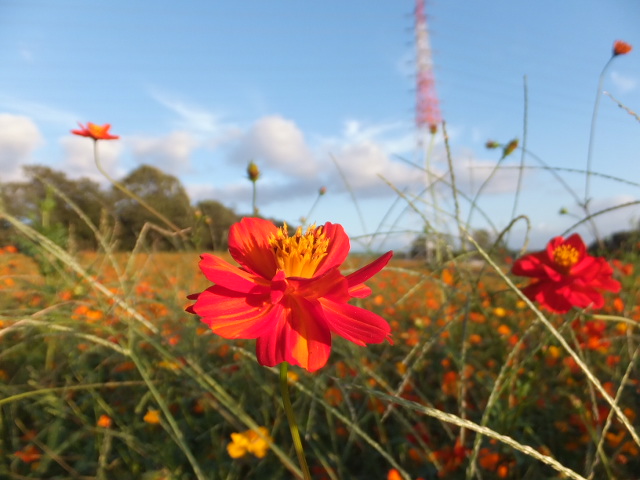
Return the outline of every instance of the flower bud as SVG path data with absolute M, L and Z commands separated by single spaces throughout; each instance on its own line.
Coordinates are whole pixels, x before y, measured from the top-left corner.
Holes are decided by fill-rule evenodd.
M 517 148 L 519 143 L 518 139 L 515 139 L 511 141 L 503 148 L 503 157 L 507 157 L 509 155 Z
M 255 182 L 259 179 L 260 175 L 260 171 L 257 165 L 252 161 L 250 161 L 247 167 L 247 175 L 250 181 Z

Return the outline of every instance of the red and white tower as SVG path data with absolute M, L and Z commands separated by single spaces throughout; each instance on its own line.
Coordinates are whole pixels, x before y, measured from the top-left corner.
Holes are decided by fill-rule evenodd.
M 433 260 L 433 255 L 440 257 L 440 244 L 435 229 L 439 221 L 439 214 L 438 199 L 436 190 L 437 178 L 432 169 L 431 162 L 431 155 L 441 118 L 438 98 L 436 93 L 433 63 L 425 10 L 425 0 L 416 0 L 415 9 L 416 77 L 416 115 L 415 119 L 417 140 L 417 153 L 419 160 L 424 166 L 426 175 L 425 179 L 426 189 L 430 195 L 430 202 L 426 202 L 425 219 L 429 219 L 425 228 L 425 248 L 426 258 L 429 263 Z
M 416 125 L 419 131 L 426 128 L 431 134 L 435 134 L 441 121 L 441 117 L 438 98 L 436 93 L 433 67 L 433 63 L 425 10 L 425 0 L 416 0 L 415 15 L 416 57 L 417 70 L 416 81 Z

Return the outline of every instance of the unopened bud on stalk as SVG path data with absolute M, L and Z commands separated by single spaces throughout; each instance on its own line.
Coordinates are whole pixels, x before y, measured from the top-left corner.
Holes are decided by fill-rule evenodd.
M 507 157 L 509 155 L 517 148 L 519 143 L 518 139 L 515 139 L 511 141 L 504 147 L 503 152 L 503 157 Z
M 250 181 L 254 182 L 254 183 L 259 179 L 260 175 L 260 171 L 257 165 L 252 161 L 250 161 L 247 167 L 247 175 Z

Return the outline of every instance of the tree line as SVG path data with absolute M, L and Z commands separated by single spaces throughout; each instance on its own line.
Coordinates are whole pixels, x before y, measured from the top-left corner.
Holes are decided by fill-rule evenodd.
M 214 200 L 204 200 L 193 204 L 179 179 L 149 165 L 143 165 L 132 171 L 118 182 L 121 188 L 114 185 L 107 188 L 88 178 L 71 179 L 63 172 L 41 165 L 24 166 L 25 181 L 0 183 L 0 201 L 3 209 L 65 248 L 81 250 L 99 250 L 105 248 L 105 243 L 117 250 L 131 250 L 138 244 L 158 250 L 193 248 L 205 250 L 222 250 L 227 248 L 227 237 L 230 226 L 242 217 L 233 210 Z M 15 245 L 22 249 L 29 249 L 27 242 L 8 222 L 0 222 L 0 245 Z M 152 212 L 162 212 L 160 217 Z

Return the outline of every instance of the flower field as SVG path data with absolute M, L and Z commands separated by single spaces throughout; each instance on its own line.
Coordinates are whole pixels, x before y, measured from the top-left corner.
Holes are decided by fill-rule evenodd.
M 540 251 L 516 251 L 502 239 L 518 221 L 530 222 L 520 214 L 484 243 L 460 217 L 460 195 L 452 168 L 444 184 L 456 210 L 447 216 L 459 236 L 435 232 L 418 203 L 430 192 L 435 207 L 438 194 L 432 185 L 412 199 L 397 190 L 400 198 L 423 219 L 410 255 L 397 252 L 354 253 L 344 226 L 330 222 L 289 228 L 286 223 L 262 218 L 255 198 L 261 171 L 251 160 L 246 171 L 253 191 L 252 216 L 239 216 L 213 200 L 194 207 L 177 179 L 145 165 L 121 181 L 110 178 L 99 162 L 99 142 L 120 139 L 105 125 L 89 123 L 70 133 L 93 140 L 95 165 L 114 188 L 102 193 L 97 183 L 77 183 L 46 167 L 25 168 L 35 182 L 5 184 L 0 199 L 0 437 L 0 479 L 56 479 L 231 480 L 256 479 L 351 480 L 519 479 L 640 480 L 640 231 L 622 232 L 616 241 L 600 238 L 594 217 L 637 204 L 639 200 L 591 212 L 589 182 L 593 175 L 639 187 L 637 183 L 593 172 L 588 152 L 584 202 L 562 180 L 581 210 L 576 225 L 552 238 Z M 506 157 L 522 149 L 521 175 L 527 150 L 515 139 L 504 145 L 490 140 L 485 146 L 503 151 L 487 183 Z M 616 41 L 609 61 L 632 50 L 628 43 Z M 596 240 L 589 248 L 575 230 L 582 224 Z M 468 202 L 470 220 L 485 183 Z M 306 218 L 327 191 L 323 186 Z M 428 130 L 434 136 L 440 126 L 433 123 Z M 88 203 L 86 191 L 97 196 Z
M 524 288 L 528 281 L 510 274 L 512 258 L 495 259 L 496 265 L 454 259 L 428 270 L 423 262 L 396 259 L 367 283 L 373 293 L 355 303 L 389 321 L 392 341 L 363 348 L 336 336 L 327 365 L 313 373 L 293 365 L 288 372 L 289 387 L 312 479 L 494 478 L 636 478 L 640 467 L 637 408 L 640 398 L 638 377 L 639 265 L 637 254 L 627 253 L 624 258 L 612 259 L 613 275 L 623 285 L 619 293 L 604 292 L 604 307 L 596 313 L 576 309 L 561 315 L 538 310 L 507 283 L 507 278 Z M 185 312 L 187 295 L 207 287 L 209 283 L 197 270 L 198 253 L 79 253 L 73 257 L 51 244 L 40 252 L 51 267 L 44 276 L 38 263 L 7 245 L 0 256 L 0 328 L 0 475 L 4 478 L 126 478 L 165 479 L 301 478 L 278 389 L 278 369 L 257 364 L 254 340 L 227 340 L 212 333 L 198 318 Z M 341 268 L 347 274 L 372 260 L 352 254 Z

